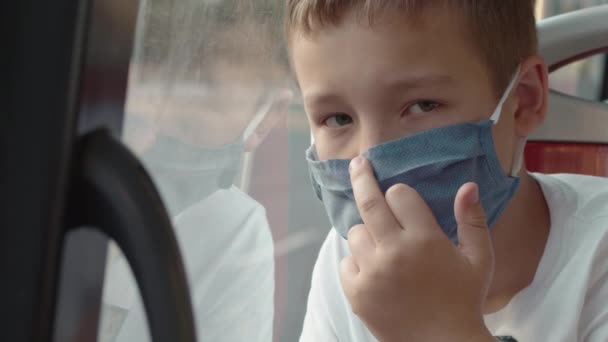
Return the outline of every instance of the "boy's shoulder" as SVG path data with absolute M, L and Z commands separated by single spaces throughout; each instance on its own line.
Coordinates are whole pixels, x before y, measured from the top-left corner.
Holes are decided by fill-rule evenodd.
M 598 220 L 608 219 L 608 178 L 573 174 L 544 174 L 534 173 L 532 175 L 540 184 L 548 204 L 553 216 L 561 216 L 568 217 L 588 222 L 594 222 Z
M 531 341 L 547 339 L 569 341 L 579 340 L 590 341 L 608 341 L 608 310 L 605 303 L 608 298 L 608 213 L 608 178 L 568 174 L 539 174 L 535 173 L 531 176 L 537 180 L 541 187 L 549 209 L 551 218 L 551 228 L 541 261 L 537 269 L 533 283 L 514 297 L 506 308 L 497 313 L 486 317 L 486 323 L 494 334 L 517 336 L 518 340 Z M 559 318 L 560 324 L 556 324 L 554 312 L 560 312 Z

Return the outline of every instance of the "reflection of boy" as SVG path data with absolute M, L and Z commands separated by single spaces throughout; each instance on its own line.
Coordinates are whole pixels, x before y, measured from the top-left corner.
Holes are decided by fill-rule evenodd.
M 238 171 L 242 154 L 256 148 L 276 122 L 284 115 L 291 96 L 288 91 L 278 96 L 256 116 L 242 116 L 240 123 L 232 122 L 240 137 L 231 143 L 226 140 L 209 142 L 211 146 L 203 147 L 181 141 L 180 136 L 170 136 L 162 132 L 142 133 L 152 128 L 144 120 L 131 116 L 126 117 L 125 136 L 140 151 L 142 160 L 157 185 L 164 200 L 171 213 L 189 282 L 198 339 L 205 341 L 271 341 L 273 329 L 274 293 L 274 254 L 273 242 L 264 207 L 231 184 Z M 105 289 L 100 341 L 140 341 L 149 335 L 143 306 L 135 290 L 135 283 L 124 257 L 110 259 Z M 236 321 L 239 329 L 233 328 Z
M 532 1 L 321 0 L 289 0 L 287 26 L 291 57 L 315 140 L 308 155 L 313 183 L 334 225 L 321 250 L 313 274 L 302 341 L 486 341 L 492 340 L 491 335 L 509 335 L 521 341 L 608 341 L 608 180 L 586 176 L 529 174 L 521 163 L 524 141 L 543 121 L 547 108 L 547 68 L 538 54 Z M 446 237 L 461 245 L 456 248 Z

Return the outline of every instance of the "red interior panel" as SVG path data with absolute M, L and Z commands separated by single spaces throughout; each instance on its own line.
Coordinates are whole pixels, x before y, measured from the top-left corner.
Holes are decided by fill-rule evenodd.
M 570 173 L 590 175 L 608 177 L 608 144 L 564 143 L 566 142 L 529 142 L 525 151 L 525 159 L 526 165 L 529 171 L 545 173 Z

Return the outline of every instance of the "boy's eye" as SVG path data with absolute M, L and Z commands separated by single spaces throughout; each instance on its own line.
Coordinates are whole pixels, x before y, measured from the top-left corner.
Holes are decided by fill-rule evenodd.
M 351 117 L 349 115 L 341 113 L 339 113 L 331 116 L 325 120 L 325 125 L 326 125 L 331 128 L 338 128 L 351 124 L 353 121 Z
M 435 109 L 440 106 L 440 104 L 434 101 L 428 100 L 423 100 L 425 101 L 420 101 L 409 107 L 407 111 L 411 114 L 415 114 L 426 113 L 433 111 Z

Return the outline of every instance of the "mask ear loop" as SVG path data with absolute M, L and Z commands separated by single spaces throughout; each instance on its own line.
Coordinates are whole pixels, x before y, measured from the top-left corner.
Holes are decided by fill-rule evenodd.
M 498 104 L 493 114 L 491 115 L 490 120 L 495 124 L 498 122 L 502 113 L 502 110 L 505 103 L 511 93 L 517 82 L 519 77 L 520 70 L 520 66 L 518 66 L 508 86 Z
M 252 119 L 243 132 L 242 137 L 243 142 L 247 141 L 251 135 L 255 132 L 257 128 L 264 119 L 272 107 L 274 103 L 274 97 L 268 96 L 266 100 L 264 100 L 262 106 L 258 108 L 254 115 Z
M 523 164 L 524 150 L 527 142 L 527 138 L 521 137 L 517 139 L 514 153 L 512 162 L 512 166 L 510 174 L 511 177 L 518 177 L 518 176 Z M 521 66 L 518 66 L 505 92 L 500 100 L 496 109 L 490 118 L 494 125 L 499 121 L 502 111 L 504 104 L 513 90 L 518 80 L 520 71 L 521 71 Z
M 275 99 L 274 95 L 269 95 L 267 94 L 263 100 L 261 106 L 259 106 L 250 122 L 244 130 L 241 136 L 242 143 L 246 143 L 249 138 L 254 134 L 258 127 L 266 117 L 272 108 Z M 244 153 L 242 157 L 242 163 L 240 170 L 239 188 L 246 193 L 248 193 L 250 189 L 251 179 L 251 173 L 249 172 L 252 167 L 254 158 L 254 152 L 250 151 L 249 153 Z

